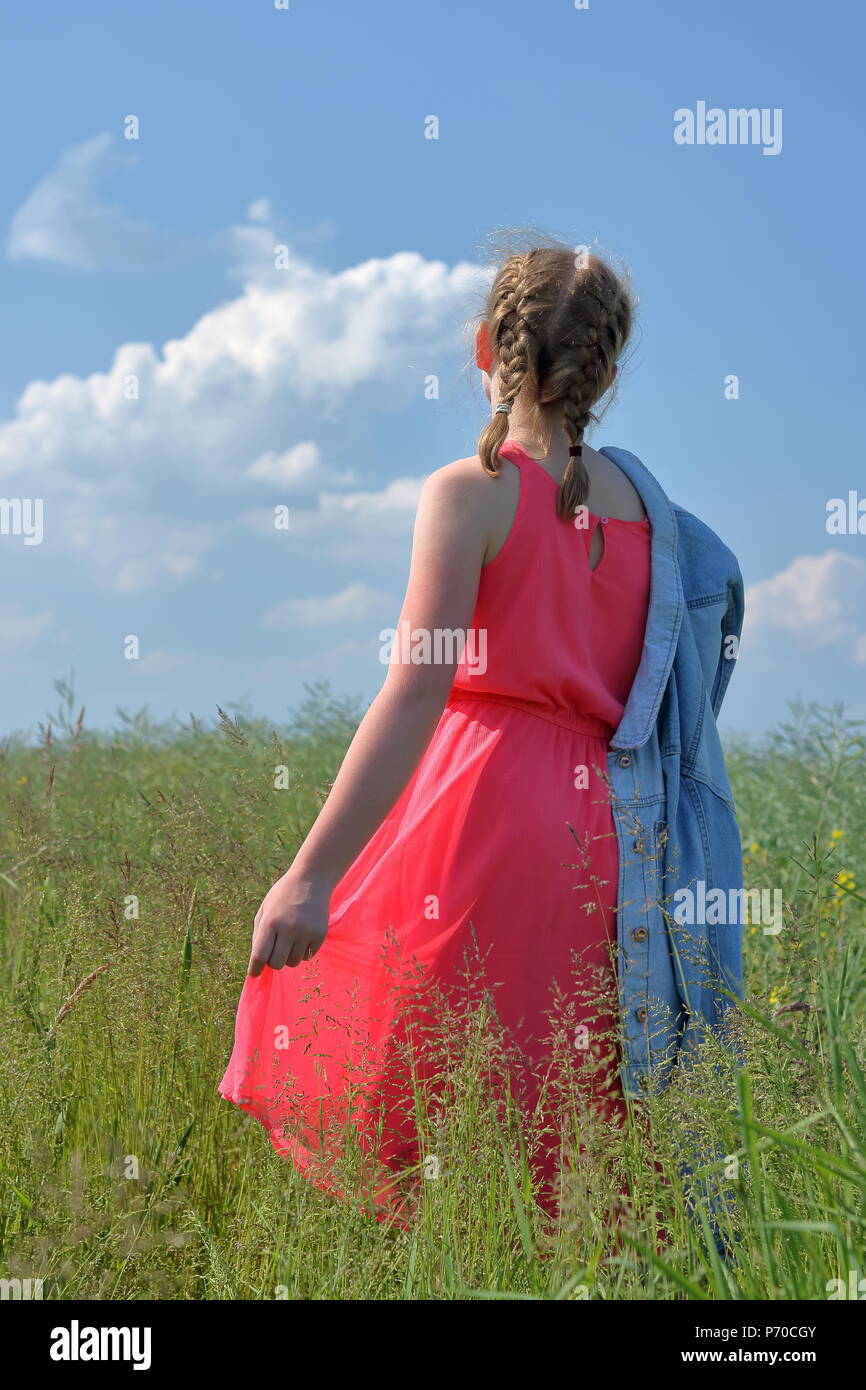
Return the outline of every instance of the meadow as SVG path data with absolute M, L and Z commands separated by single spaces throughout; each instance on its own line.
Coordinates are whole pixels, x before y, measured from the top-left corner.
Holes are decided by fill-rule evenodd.
M 661 1094 L 646 1099 L 641 1123 L 598 1139 L 565 1177 L 562 1223 L 555 1230 L 536 1207 L 518 1130 L 491 1112 L 470 1048 L 456 1077 L 442 1145 L 449 1162 L 420 1185 L 420 1210 L 408 1229 L 378 1221 L 308 1185 L 275 1155 L 259 1123 L 219 1098 L 255 910 L 269 884 L 284 871 L 325 796 L 362 709 L 317 686 L 284 727 L 276 730 L 245 711 L 168 724 L 121 712 L 111 732 L 90 731 L 67 682 L 57 682 L 59 704 L 35 742 L 9 736 L 0 748 L 0 1187 L 0 1277 L 43 1279 L 45 1299 L 682 1299 L 705 1300 L 866 1298 L 866 896 L 866 737 L 842 710 L 794 706 L 786 723 L 760 739 L 731 738 L 726 747 L 743 835 L 747 881 L 782 889 L 785 927 L 776 935 L 746 928 L 746 1000 L 737 1021 L 746 1064 L 733 1066 L 713 1049 Z M 678 1160 L 698 1134 L 704 1152 L 723 1156 L 701 1176 L 726 1194 L 716 1228 Z M 609 1212 L 625 1178 L 631 1198 L 612 1240 Z M 276 765 L 289 768 L 288 786 L 274 791 Z

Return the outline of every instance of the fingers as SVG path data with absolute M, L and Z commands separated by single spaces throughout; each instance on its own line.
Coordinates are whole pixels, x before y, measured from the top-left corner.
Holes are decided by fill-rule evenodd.
M 294 968 L 302 963 L 308 958 L 306 954 L 308 949 L 309 943 L 308 938 L 304 937 L 293 941 L 291 945 L 291 949 L 288 955 L 287 962 L 290 967 Z
M 254 939 L 246 975 L 255 977 L 259 976 L 269 961 L 273 948 L 276 934 L 271 930 L 262 933 L 258 928 Z
M 274 929 L 270 929 L 254 940 L 247 971 L 247 976 L 256 977 L 261 974 L 266 965 L 275 970 L 279 970 L 287 966 L 294 968 L 312 959 L 322 943 L 306 936 L 294 937 L 287 933 L 279 933 Z
M 307 938 L 306 944 L 306 948 L 301 955 L 299 963 L 308 963 L 316 956 L 324 943 L 324 938 L 312 937 L 314 938 Z
M 284 932 L 276 933 L 274 943 L 267 963 L 274 970 L 282 969 L 286 964 L 293 946 L 293 939 Z
M 298 915 L 293 912 L 289 914 L 275 913 L 272 906 L 268 911 L 268 899 L 264 898 L 255 916 L 252 945 L 247 971 L 247 976 L 256 977 L 261 975 L 266 965 L 275 970 L 279 970 L 287 966 L 293 969 L 313 958 L 324 943 L 324 934 L 313 930 L 301 920 L 294 920 Z
M 256 939 L 262 919 L 262 906 L 260 906 L 255 916 L 254 921 L 252 938 L 250 959 L 247 971 L 248 975 L 259 975 L 265 963 L 265 959 L 259 959 L 260 954 L 256 948 Z

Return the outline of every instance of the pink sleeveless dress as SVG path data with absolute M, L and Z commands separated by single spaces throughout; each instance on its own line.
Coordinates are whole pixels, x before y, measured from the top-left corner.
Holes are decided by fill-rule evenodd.
M 640 661 L 650 587 L 650 524 L 586 514 L 575 523 L 556 516 L 557 482 L 513 440 L 499 451 L 520 470 L 519 502 L 503 548 L 482 570 L 472 631 L 440 722 L 414 775 L 395 807 L 335 888 L 326 941 L 312 962 L 246 979 L 237 1014 L 234 1048 L 219 1093 L 262 1121 L 274 1146 L 322 1189 L 363 1198 L 378 1216 L 394 1208 L 392 1175 L 424 1161 L 409 1069 L 447 1104 L 447 1052 L 436 1018 L 446 1000 L 458 1027 L 485 1002 L 495 1010 L 512 1095 L 536 1115 L 545 1104 L 558 1046 L 584 1049 L 590 1100 L 609 1119 L 623 1114 L 615 1045 L 600 1043 L 613 1027 L 618 853 L 606 776 L 608 740 L 618 725 Z M 536 1157 L 544 1200 L 550 1200 L 558 1157 L 556 1126 Z M 337 1158 L 346 1126 L 357 1139 L 356 1187 Z M 604 551 L 594 571 L 589 548 L 597 526 L 604 527 Z

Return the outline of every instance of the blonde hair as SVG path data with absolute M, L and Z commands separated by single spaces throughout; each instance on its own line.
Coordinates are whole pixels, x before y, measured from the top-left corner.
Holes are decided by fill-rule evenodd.
M 600 257 L 553 242 L 508 255 L 496 274 L 483 311 L 489 327 L 490 347 L 498 359 L 498 403 L 512 405 L 519 396 L 533 409 L 561 403 L 563 427 L 573 448 L 582 446 L 586 429 L 601 417 L 592 410 L 613 384 L 616 365 L 631 332 L 635 308 L 626 282 Z M 557 513 L 564 518 L 571 517 L 589 494 L 589 477 L 579 454 L 570 456 L 557 501 Z M 498 450 L 510 433 L 508 414 L 494 413 L 480 436 L 478 451 L 484 471 L 495 476 L 500 472 Z

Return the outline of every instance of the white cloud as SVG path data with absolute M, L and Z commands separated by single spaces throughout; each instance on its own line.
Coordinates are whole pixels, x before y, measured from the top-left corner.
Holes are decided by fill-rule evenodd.
M 309 435 L 316 418 L 332 430 L 346 416 L 345 450 L 353 458 L 352 411 L 393 408 L 413 398 L 422 401 L 422 381 L 456 347 L 470 297 L 484 274 L 475 266 L 427 261 L 417 253 L 403 252 L 335 272 L 315 268 L 293 256 L 286 272 L 271 271 L 266 283 L 249 283 L 239 295 L 202 316 L 183 337 L 166 342 L 160 351 L 146 343 L 123 343 L 109 368 L 85 377 L 66 374 L 25 387 L 13 418 L 0 423 L 0 472 L 5 490 L 44 497 L 55 549 L 67 543 L 103 582 L 128 592 L 181 579 L 199 569 L 203 557 L 231 527 L 231 493 L 257 482 L 304 490 L 325 488 L 317 506 L 292 514 L 298 534 L 325 538 L 332 529 L 347 553 L 363 550 L 375 532 L 379 541 L 408 534 L 421 480 L 399 479 L 380 491 L 336 492 L 355 480 L 337 456 L 324 464 Z
M 246 476 L 254 479 L 276 484 L 305 482 L 315 478 L 321 469 L 321 456 L 317 445 L 311 441 L 305 441 L 284 452 L 266 451 L 246 469 Z
M 7 241 L 7 254 L 14 259 L 44 259 L 80 269 L 99 270 L 117 266 L 152 264 L 163 259 L 164 250 L 154 230 L 142 222 L 131 219 L 119 208 L 101 200 L 96 187 L 115 170 L 128 167 L 134 160 L 129 148 L 121 156 L 111 135 L 104 133 L 64 151 L 53 168 L 40 180 L 13 217 Z
M 123 474 L 140 480 L 146 471 L 235 480 L 240 460 L 276 449 L 294 419 L 309 419 L 311 402 L 331 412 L 339 405 L 351 410 L 347 394 L 363 386 L 365 406 L 389 406 L 419 391 L 426 370 L 439 354 L 454 348 L 459 317 L 476 276 L 476 268 L 461 264 L 452 269 L 407 252 L 331 274 L 297 262 L 267 289 L 249 285 L 240 296 L 204 315 L 183 338 L 168 341 L 160 354 L 149 344 L 126 343 L 118 349 L 110 369 L 82 378 L 67 373 L 50 381 L 34 381 L 22 392 L 14 419 L 0 424 L 0 472 L 29 475 L 37 465 L 74 492 Z M 418 364 L 409 375 L 405 363 L 415 357 Z M 130 399 L 130 379 L 137 385 L 137 398 Z
M 857 664 L 866 664 L 866 560 L 846 552 L 828 551 L 823 554 L 797 557 L 778 574 L 749 586 L 746 592 L 746 617 L 743 636 L 753 643 L 757 635 L 775 629 L 796 636 L 804 647 L 845 646 Z
M 335 235 L 336 228 L 332 222 L 321 222 L 314 226 L 295 226 L 289 231 L 283 219 L 276 217 L 269 198 L 259 198 L 247 207 L 247 222 L 229 228 L 227 239 L 230 254 L 228 272 L 230 278 L 239 280 L 246 285 L 256 283 L 268 288 L 273 288 L 275 274 L 284 275 L 289 268 L 284 262 L 298 260 L 298 250 L 301 246 L 320 247 Z
M 326 596 L 288 600 L 269 610 L 262 618 L 262 625 L 268 627 L 302 627 L 311 628 L 328 625 L 357 623 L 380 616 L 393 604 L 390 596 L 359 582 L 350 585 L 338 593 Z
M 29 645 L 38 640 L 53 624 L 55 614 L 48 610 L 36 613 L 24 613 L 17 604 L 0 604 L 0 648 L 7 651 Z
M 411 535 L 424 477 L 394 479 L 379 491 L 329 492 L 320 494 L 315 507 L 290 507 L 289 530 L 276 530 L 274 510 L 270 508 L 253 508 L 241 513 L 240 520 L 249 530 L 261 536 L 314 541 L 318 550 L 345 558 L 381 558 L 383 553 L 402 552 Z
M 337 474 L 325 468 L 318 445 L 311 441 L 304 441 L 281 453 L 271 450 L 260 455 L 245 471 L 245 477 L 277 486 L 298 487 L 342 483 L 347 485 L 355 481 L 355 476 L 351 472 Z
M 356 557 L 381 551 L 383 544 L 403 542 L 410 536 L 424 477 L 394 479 L 380 491 L 330 492 L 320 495 L 316 509 L 297 509 L 291 513 L 291 530 L 296 536 L 321 538 L 325 541 L 330 553 Z

